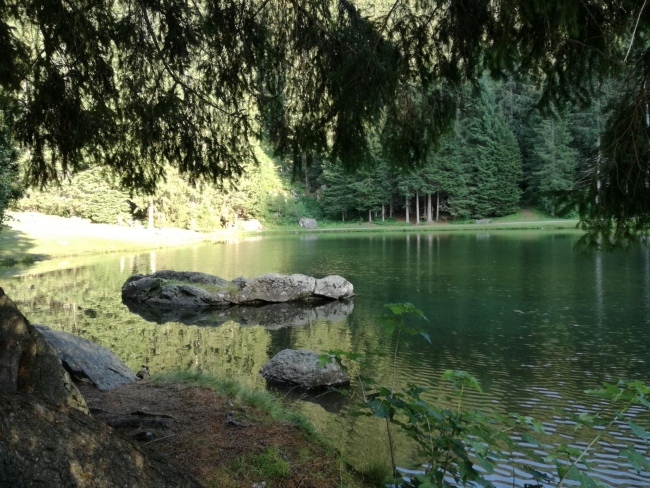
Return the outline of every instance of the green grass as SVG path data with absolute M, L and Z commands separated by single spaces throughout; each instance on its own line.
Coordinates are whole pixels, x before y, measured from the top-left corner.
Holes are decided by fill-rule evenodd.
M 377 488 L 385 487 L 391 480 L 391 467 L 386 461 L 376 458 L 361 467 L 356 468 L 357 473 L 370 485 Z
M 268 479 L 280 479 L 288 477 L 291 473 L 291 467 L 289 463 L 281 457 L 280 453 L 277 448 L 270 448 L 265 451 L 256 455 L 250 453 L 237 459 L 233 463 L 232 468 L 236 476 L 246 476 L 252 474 Z
M 252 388 L 234 379 L 214 376 L 194 371 L 174 371 L 176 372 L 154 374 L 151 379 L 154 383 L 161 384 L 168 382 L 177 382 L 192 386 L 208 388 L 225 395 L 246 405 L 257 408 L 269 413 L 275 419 L 293 423 L 302 430 L 319 441 L 323 442 L 309 421 L 303 416 L 293 411 L 274 394 L 265 390 Z
M 548 220 L 563 220 L 542 210 L 534 208 L 525 208 L 515 213 L 493 219 L 494 222 L 538 222 Z

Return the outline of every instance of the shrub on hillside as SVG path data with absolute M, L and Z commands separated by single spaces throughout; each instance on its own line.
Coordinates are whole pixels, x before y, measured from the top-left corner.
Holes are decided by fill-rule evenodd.
M 129 194 L 118 189 L 111 182 L 107 175 L 98 168 L 93 168 L 77 174 L 59 186 L 49 188 L 43 191 L 33 191 L 17 203 L 18 209 L 24 211 L 34 211 L 46 214 L 67 217 L 77 216 L 98 223 L 104 223 L 117 224 L 119 217 L 126 218 L 130 215 Z

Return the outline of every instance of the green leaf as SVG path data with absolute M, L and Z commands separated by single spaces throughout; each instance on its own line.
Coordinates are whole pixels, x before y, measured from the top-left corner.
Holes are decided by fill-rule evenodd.
M 477 454 L 476 457 L 480 466 L 484 469 L 489 473 L 493 473 L 494 471 L 494 466 L 488 459 L 483 456 Z
M 318 355 L 318 368 L 322 368 L 333 361 L 332 355 L 325 353 Z
M 391 414 L 390 407 L 389 405 L 377 399 L 373 399 L 368 402 L 368 406 L 374 414 L 376 416 L 380 418 L 390 418 Z
M 648 440 L 648 433 L 645 429 L 634 422 L 630 420 L 627 422 L 630 427 L 631 430 L 635 435 L 643 440 Z
M 634 469 L 639 473 L 642 471 L 650 471 L 650 464 L 644 455 L 635 450 L 634 446 L 630 446 L 626 449 L 620 451 L 620 454 L 626 457 Z
M 532 445 L 539 446 L 540 442 L 529 434 L 525 433 L 524 432 L 521 436 L 522 440 L 527 443 Z

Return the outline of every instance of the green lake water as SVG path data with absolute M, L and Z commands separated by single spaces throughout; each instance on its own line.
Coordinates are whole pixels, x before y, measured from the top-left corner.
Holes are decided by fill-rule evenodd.
M 370 360 L 352 371 L 390 385 L 395 335 L 388 335 L 378 322 L 388 302 L 409 301 L 424 311 L 432 344 L 419 337 L 401 343 L 397 359 L 396 385 L 415 383 L 432 388 L 431 400 L 450 392 L 440 377 L 445 369 L 464 369 L 477 376 L 486 393 L 467 395 L 468 405 L 530 415 L 542 420 L 558 441 L 585 447 L 592 437 L 558 418 L 552 407 L 568 408 L 576 412 L 604 410 L 603 404 L 582 392 L 618 378 L 650 380 L 650 251 L 640 248 L 625 254 L 584 255 L 572 249 L 580 234 L 564 231 L 504 231 L 496 232 L 349 234 L 276 236 L 131 255 L 113 255 L 37 264 L 29 269 L 4 271 L 1 285 L 31 321 L 82 335 L 113 349 L 134 370 L 147 363 L 153 372 L 199 367 L 203 372 L 235 375 L 253 386 L 266 386 L 257 373 L 265 361 L 284 348 L 335 349 L 364 354 Z M 320 277 L 330 274 L 341 274 L 355 285 L 354 305 L 328 318 L 269 328 L 228 322 L 216 327 L 150 322 L 129 311 L 121 302 L 120 287 L 132 272 L 145 273 L 164 269 L 203 271 L 229 279 L 272 272 L 302 273 Z M 349 416 L 350 406 L 340 397 L 329 395 L 316 400 L 300 402 L 299 407 L 353 464 L 361 465 L 388 454 L 384 431 L 375 419 Z M 601 441 L 591 457 L 598 478 L 614 486 L 650 486 L 650 473 L 638 474 L 620 462 L 619 449 L 635 440 L 622 425 Z M 492 479 L 503 486 L 512 486 L 512 472 L 499 468 Z M 398 439 L 401 465 L 410 463 L 410 451 L 405 439 Z M 631 410 L 638 422 L 648 426 L 647 413 Z M 350 389 L 358 395 L 359 384 L 354 381 Z M 644 453 L 647 447 L 636 441 L 636 448 Z M 522 474 L 515 484 L 521 487 L 526 480 Z

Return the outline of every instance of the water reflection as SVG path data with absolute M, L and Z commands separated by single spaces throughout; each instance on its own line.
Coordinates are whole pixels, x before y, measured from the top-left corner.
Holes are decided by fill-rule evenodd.
M 243 326 L 252 326 L 257 325 L 271 330 L 275 330 L 285 327 L 296 327 L 312 324 L 320 320 L 341 321 L 351 314 L 354 309 L 353 299 L 343 300 L 308 302 L 297 302 L 275 303 L 263 305 L 238 305 L 227 308 L 205 309 L 165 309 L 150 306 L 146 303 L 127 300 L 123 301 L 130 311 L 139 315 L 146 320 L 160 324 L 170 322 L 175 322 L 187 325 L 208 326 L 219 326 L 227 322 L 235 322 Z
M 201 327 L 177 320 L 160 324 L 133 313 L 120 301 L 120 286 L 132 272 L 149 272 L 153 260 L 151 254 L 72 260 L 62 269 L 38 262 L 31 275 L 2 280 L 2 286 L 31 320 L 87 337 L 111 348 L 133 368 L 148 363 L 154 372 L 188 367 L 221 374 L 229 373 L 256 387 L 266 385 L 257 372 L 272 355 L 287 347 L 324 351 L 334 349 L 366 355 L 367 363 L 353 365 L 352 376 L 369 376 L 386 386 L 392 381 L 395 338 L 378 325 L 377 316 L 385 313 L 384 303 L 408 300 L 423 310 L 429 319 L 426 326 L 434 344 L 413 337 L 400 343 L 395 382 L 398 388 L 414 382 L 431 388 L 428 399 L 435 402 L 450 394 L 449 385 L 439 379 L 445 369 L 465 369 L 479 378 L 486 394 L 466 394 L 466 405 L 506 412 L 514 411 L 543 420 L 557 441 L 586 446 L 594 438 L 560 421 L 552 408 L 570 408 L 576 413 L 588 411 L 611 415 L 609 408 L 583 392 L 605 381 L 617 382 L 618 378 L 650 380 L 650 364 L 647 360 L 650 341 L 646 326 L 650 321 L 650 253 L 642 248 L 625 254 L 585 256 L 573 251 L 576 234 L 508 231 L 483 238 L 471 233 L 352 235 L 319 235 L 314 241 L 293 236 L 155 252 L 155 268 L 208 272 L 229 279 L 272 272 L 309 274 L 318 277 L 339 273 L 355 284 L 355 308 L 320 316 L 311 311 L 303 312 L 304 322 L 290 327 L 252 327 L 268 312 L 214 319 L 220 327 Z M 302 402 L 300 409 L 346 454 L 346 458 L 358 464 L 388 456 L 383 425 L 370 417 L 349 417 L 350 404 L 331 414 L 320 405 Z M 588 457 L 601 478 L 614 486 L 650 486 L 650 474 L 635 474 L 622 460 L 619 446 L 634 440 L 622 424 Z M 405 465 L 413 459 L 408 439 L 397 438 L 400 460 Z M 510 473 L 506 468 L 494 474 L 503 487 Z M 638 423 L 648 426 L 647 412 L 637 411 Z M 350 390 L 356 400 L 362 392 L 357 381 Z

